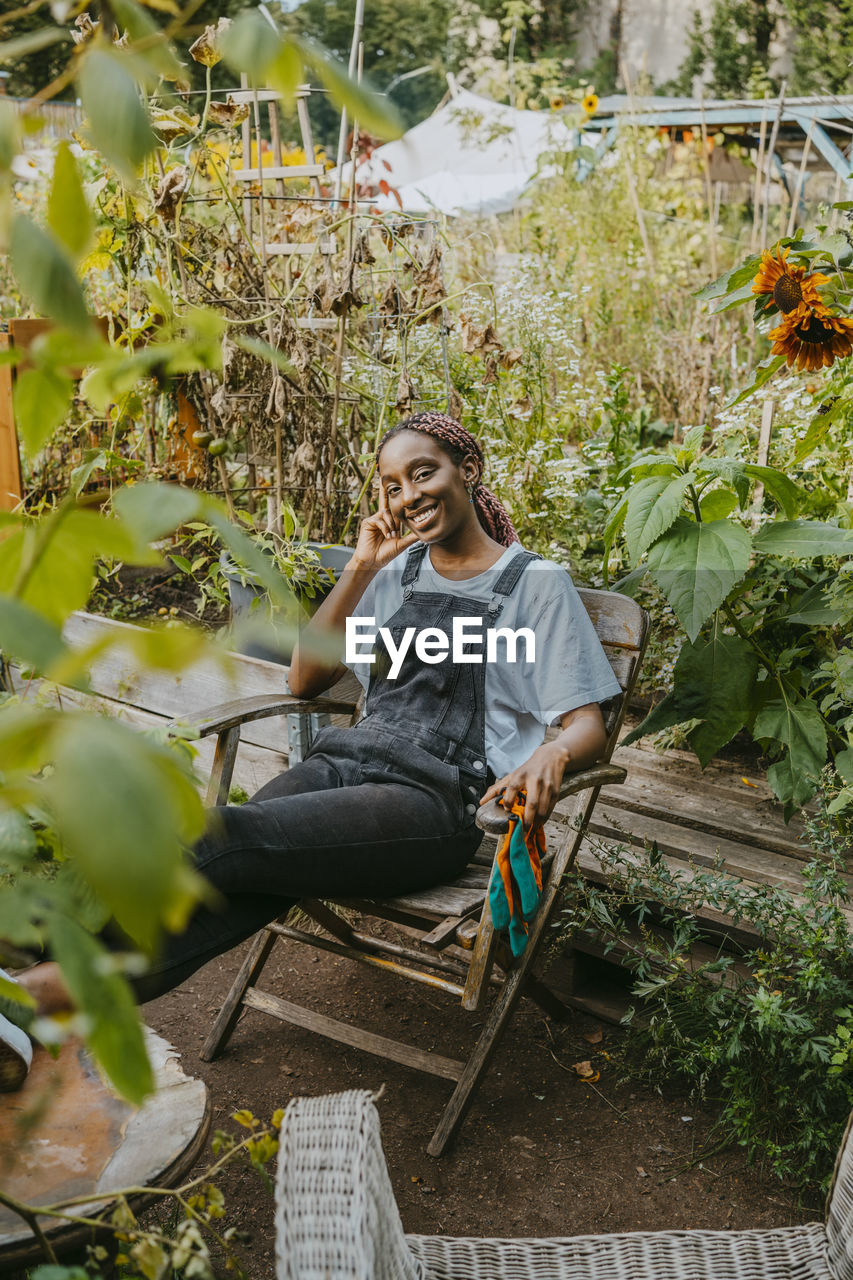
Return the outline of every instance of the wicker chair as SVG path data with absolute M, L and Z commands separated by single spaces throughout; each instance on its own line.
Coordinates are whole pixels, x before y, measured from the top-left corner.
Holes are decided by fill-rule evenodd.
M 295 1099 L 288 1106 L 282 1127 L 276 1191 L 276 1280 L 524 1280 L 853 1280 L 853 1157 L 848 1128 L 839 1156 L 825 1224 L 753 1231 L 673 1231 L 534 1239 L 486 1239 L 404 1235 L 381 1147 L 378 1115 L 368 1092 L 355 1091 L 323 1097 Z

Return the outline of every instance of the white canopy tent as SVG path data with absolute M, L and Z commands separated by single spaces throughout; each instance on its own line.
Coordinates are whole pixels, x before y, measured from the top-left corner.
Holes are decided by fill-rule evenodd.
M 446 104 L 399 139 L 377 148 L 368 161 L 356 167 L 356 181 L 377 186 L 382 179 L 398 192 L 404 211 L 415 213 L 438 211 L 448 214 L 470 213 L 491 214 L 512 209 L 539 168 L 540 157 L 553 150 L 569 150 L 577 146 L 578 134 L 561 116 L 551 112 L 522 111 L 461 89 Z M 393 194 L 378 194 L 373 202 L 383 211 L 400 208 Z M 350 183 L 352 166 L 350 162 L 342 169 L 344 187 Z

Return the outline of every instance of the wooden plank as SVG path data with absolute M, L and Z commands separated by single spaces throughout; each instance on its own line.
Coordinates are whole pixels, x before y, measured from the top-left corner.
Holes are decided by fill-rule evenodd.
M 645 634 L 645 613 L 636 602 L 618 593 L 578 587 L 578 594 L 595 626 L 602 644 L 629 649 L 639 649 Z
M 0 363 L 0 510 L 13 510 L 23 497 L 18 441 L 13 408 L 13 370 L 11 365 Z M 9 334 L 0 332 L 0 353 L 10 349 L 11 339 Z
M 459 887 L 455 881 L 453 885 L 440 886 L 410 894 L 396 896 L 387 900 L 387 905 L 394 909 L 412 912 L 425 911 L 432 912 L 441 917 L 456 916 L 462 917 L 467 915 L 482 903 L 484 895 L 482 888 Z
M 679 781 L 670 781 L 665 771 L 644 771 L 632 767 L 625 783 L 617 787 L 602 788 L 602 799 L 611 807 L 658 818 L 723 837 L 734 838 L 740 843 L 756 846 L 801 859 L 810 852 L 788 830 L 779 816 L 744 802 L 730 800 L 717 804 L 703 790 L 697 793 Z
M 731 839 L 680 826 L 674 822 L 618 810 L 606 804 L 599 804 L 590 822 L 589 832 L 620 842 L 643 845 L 654 840 L 661 851 L 686 862 L 691 860 L 699 865 L 710 866 L 719 858 L 727 871 L 766 883 L 783 885 L 794 890 L 802 886 L 801 863 L 782 854 L 741 844 Z M 853 877 L 846 877 L 847 882 L 853 888 Z
M 311 178 L 320 177 L 325 173 L 325 166 L 321 164 L 308 164 L 288 166 L 265 166 L 261 169 L 255 168 L 244 168 L 232 170 L 232 177 L 237 181 L 251 181 L 283 179 Z
M 245 1005 L 350 1046 L 422 1071 L 455 1081 L 459 1079 L 464 1065 L 459 1061 L 428 1053 L 412 1046 L 371 1033 L 250 987 L 245 994 Z
M 121 647 L 122 637 L 139 630 L 131 624 L 84 613 L 74 613 L 64 628 L 64 637 L 74 648 L 83 648 L 109 635 L 114 645 L 95 660 L 91 667 L 92 688 L 98 694 L 130 706 L 189 723 L 234 694 L 243 696 L 287 694 L 287 668 L 283 665 L 234 653 L 226 655 L 227 666 L 209 660 L 199 662 L 178 673 L 139 669 L 132 651 Z M 253 722 L 244 727 L 242 740 L 283 753 L 288 749 L 286 725 L 283 717 Z M 349 702 L 361 689 L 353 676 L 335 686 L 331 693 Z M 349 717 L 333 717 L 333 722 L 343 727 L 349 723 Z

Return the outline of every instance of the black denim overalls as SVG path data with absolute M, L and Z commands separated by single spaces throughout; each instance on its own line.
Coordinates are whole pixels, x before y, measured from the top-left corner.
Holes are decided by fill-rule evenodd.
M 134 984 L 140 1001 L 148 1000 L 175 986 L 208 960 L 242 941 L 303 897 L 387 897 L 428 887 L 460 874 L 481 841 L 474 819 L 479 799 L 491 780 L 485 754 L 485 661 L 422 663 L 411 643 L 396 681 L 388 678 L 388 657 L 378 638 L 363 720 L 351 729 L 325 728 L 318 736 L 304 760 L 266 785 L 245 805 L 216 808 L 208 832 L 195 847 L 196 865 L 225 901 L 222 911 L 199 908 L 182 935 L 170 939 L 159 964 Z M 405 593 L 400 607 L 386 623 L 397 646 L 406 628 L 440 628 L 452 640 L 454 617 L 481 619 L 483 637 L 481 658 L 485 659 L 485 637 L 534 554 L 519 549 L 500 575 L 487 602 L 469 596 L 416 590 L 426 545 L 421 543 L 409 550 L 401 581 Z

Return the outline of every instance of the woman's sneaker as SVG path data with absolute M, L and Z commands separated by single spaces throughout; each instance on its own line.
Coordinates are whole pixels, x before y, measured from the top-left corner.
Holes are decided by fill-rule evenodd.
M 32 1045 L 28 1034 L 0 1013 L 0 1092 L 7 1092 L 19 1089 L 26 1078 L 31 1065 L 33 1053 Z

